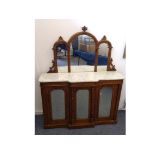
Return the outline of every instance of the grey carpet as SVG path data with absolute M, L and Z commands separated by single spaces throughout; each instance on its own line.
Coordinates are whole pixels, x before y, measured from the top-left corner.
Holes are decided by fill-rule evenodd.
M 125 111 L 123 110 L 119 111 L 118 112 L 118 120 L 117 124 L 99 125 L 98 125 L 93 128 L 89 128 L 73 129 L 63 128 L 45 129 L 43 127 L 43 116 L 41 115 L 36 115 L 35 118 L 35 134 L 38 135 L 125 135 Z

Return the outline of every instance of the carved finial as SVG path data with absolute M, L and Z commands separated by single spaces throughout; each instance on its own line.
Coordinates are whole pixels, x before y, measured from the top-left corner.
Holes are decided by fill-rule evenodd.
M 87 27 L 85 26 L 83 26 L 82 29 L 84 32 L 87 31 Z
M 107 37 L 104 35 L 102 39 L 103 40 L 107 40 Z
M 58 40 L 59 41 L 63 41 L 63 39 L 61 35 Z

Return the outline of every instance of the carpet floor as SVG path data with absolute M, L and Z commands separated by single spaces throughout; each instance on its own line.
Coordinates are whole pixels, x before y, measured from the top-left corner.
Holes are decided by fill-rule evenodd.
M 118 120 L 117 124 L 96 125 L 95 127 L 91 128 L 72 129 L 64 128 L 45 129 L 43 127 L 43 115 L 36 115 L 35 118 L 35 135 L 125 135 L 125 116 L 126 114 L 124 110 L 120 110 L 119 112 L 118 110 L 117 120 Z

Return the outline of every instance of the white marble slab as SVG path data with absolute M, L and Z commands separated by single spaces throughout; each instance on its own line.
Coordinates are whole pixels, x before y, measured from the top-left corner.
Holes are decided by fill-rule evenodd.
M 124 79 L 124 76 L 117 71 L 106 71 L 90 72 L 81 72 L 83 71 L 79 72 L 63 73 L 43 73 L 40 75 L 39 82 L 69 82 L 73 83 L 82 82 L 96 82 L 100 80 L 119 80 Z

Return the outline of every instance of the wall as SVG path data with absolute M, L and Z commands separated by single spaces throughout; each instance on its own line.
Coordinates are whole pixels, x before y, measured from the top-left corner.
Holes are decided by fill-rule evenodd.
M 41 113 L 42 111 L 42 105 L 40 88 L 38 80 L 39 76 L 42 72 L 47 72 L 49 69 L 53 55 L 52 54 L 52 47 L 54 43 L 58 38 L 61 34 L 64 40 L 68 41 L 69 37 L 73 34 L 78 31 L 81 31 L 81 27 L 85 25 L 88 27 L 88 32 L 89 32 L 95 35 L 98 40 L 100 40 L 105 34 L 107 37 L 111 42 L 113 46 L 112 55 L 113 60 L 117 70 L 121 72 L 121 73 L 125 75 L 125 59 L 123 59 L 123 53 L 125 42 L 124 28 L 123 25 L 119 25 L 118 23 L 115 23 L 115 25 L 111 23 L 105 23 L 100 20 L 101 19 L 92 20 L 88 19 L 84 20 L 78 20 L 58 19 L 60 20 L 54 19 L 39 19 L 35 20 L 35 112 L 37 113 Z M 121 96 L 119 107 L 120 110 L 124 107 L 125 95 L 125 79 L 124 81 Z

